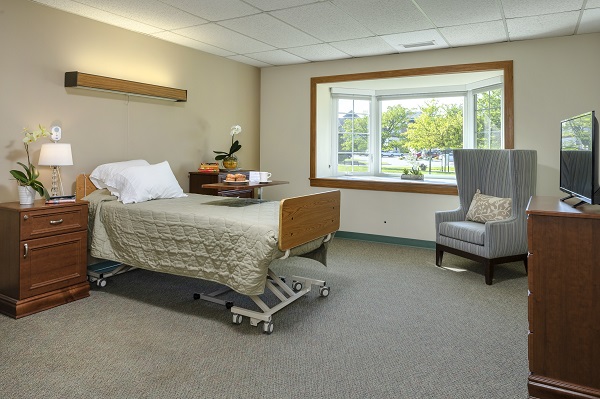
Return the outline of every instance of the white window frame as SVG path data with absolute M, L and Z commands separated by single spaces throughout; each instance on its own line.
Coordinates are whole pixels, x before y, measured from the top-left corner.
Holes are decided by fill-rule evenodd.
M 500 88 L 504 96 L 503 78 L 500 76 L 460 86 L 441 86 L 411 89 L 379 90 L 364 90 L 333 87 L 330 89 L 332 105 L 332 115 L 331 165 L 335 165 L 332 171 L 332 176 L 394 176 L 394 174 L 383 173 L 381 161 L 381 120 L 382 112 L 381 101 L 390 100 L 399 100 L 415 98 L 422 99 L 430 99 L 446 97 L 463 97 L 463 148 L 476 148 L 476 105 L 475 98 L 477 94 Z M 370 140 L 369 147 L 371 151 L 369 157 L 368 172 L 346 172 L 342 173 L 338 171 L 338 136 L 337 125 L 339 112 L 337 99 L 357 100 L 370 100 Z M 501 127 L 501 145 L 504 149 L 504 124 L 502 120 Z M 455 176 L 448 176 L 443 179 L 455 180 Z

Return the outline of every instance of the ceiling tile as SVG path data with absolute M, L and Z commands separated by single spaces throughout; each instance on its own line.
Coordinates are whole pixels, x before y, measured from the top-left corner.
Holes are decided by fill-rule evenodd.
M 578 11 L 529 17 L 510 19 L 507 20 L 507 24 L 510 40 L 519 40 L 551 37 L 573 35 L 579 15 Z M 553 29 L 547 29 L 550 25 Z
M 398 52 L 385 41 L 379 37 L 371 37 L 367 38 L 363 38 L 330 43 L 334 47 L 354 57 L 361 57 L 396 53 Z
M 174 43 L 206 52 L 220 56 L 230 56 L 236 54 L 229 51 L 204 43 L 176 34 L 172 32 L 159 32 L 161 33 L 152 34 L 151 36 Z
M 416 0 L 415 2 L 425 13 L 437 27 L 443 27 L 489 21 L 500 20 L 502 16 L 500 9 L 495 0 L 469 0 L 451 1 L 429 0 Z
M 274 49 L 269 45 L 253 39 L 244 35 L 238 33 L 216 24 L 211 23 L 203 25 L 176 30 L 174 32 L 187 37 L 236 53 L 243 54 L 243 53 L 265 51 Z
M 328 2 L 322 2 L 305 6 L 289 9 L 271 12 L 273 16 L 317 38 L 327 42 L 373 36 L 374 34 L 359 24 L 356 20 L 349 16 L 339 9 Z
M 71 1 L 63 0 L 40 0 L 35 2 L 50 6 L 61 10 L 101 22 L 105 23 L 125 29 L 141 33 L 148 34 L 159 32 L 163 29 L 129 19 L 83 4 Z
M 331 2 L 363 25 L 368 29 L 378 35 L 413 31 L 434 28 L 432 24 L 414 4 L 409 0 L 331 0 Z
M 279 48 L 292 47 L 300 46 L 319 43 L 319 40 L 267 14 L 259 14 L 220 22 L 219 24 L 233 30 Z
M 438 29 L 451 47 L 481 44 L 486 43 L 503 42 L 508 40 L 503 21 L 499 20 L 497 21 L 486 22 L 457 26 L 446 27 Z
M 313 3 L 321 2 L 324 0 L 246 0 L 244 1 L 264 11 L 269 11 L 276 10 L 305 5 Z
M 502 5 L 504 9 L 505 18 L 511 18 L 533 16 L 543 14 L 550 14 L 576 10 L 580 10 L 584 1 L 582 0 L 513 0 L 502 0 Z
M 257 53 L 247 54 L 248 57 L 273 65 L 285 65 L 292 64 L 305 63 L 309 61 L 295 55 L 289 53 L 283 50 L 273 50 L 271 51 L 261 52 Z
M 242 55 L 236 55 L 234 56 L 227 57 L 227 58 L 232 60 L 261 68 L 264 67 L 272 66 L 271 64 L 265 63 Z
M 586 9 L 595 8 L 600 8 L 600 0 L 588 0 L 586 4 Z
M 600 32 L 600 8 L 595 8 L 593 9 L 588 9 L 584 11 L 581 19 L 577 34 L 581 34 L 592 33 Z
M 350 58 L 350 55 L 343 52 L 328 44 L 317 44 L 307 46 L 291 48 L 287 48 L 286 51 L 310 61 L 322 61 L 339 59 Z
M 382 39 L 399 52 L 409 52 L 427 50 L 442 48 L 447 48 L 448 45 L 440 34 L 434 28 L 429 30 L 394 34 L 381 36 Z M 415 46 L 405 47 L 405 45 L 415 45 L 431 41 L 435 42 L 433 45 L 421 46 Z
M 163 2 L 210 21 L 217 21 L 255 14 L 260 12 L 260 10 L 240 0 L 160 0 Z
M 160 2 L 155 0 L 131 0 L 127 1 L 117 0 L 104 0 L 100 2 L 96 0 L 78 0 L 78 2 L 136 21 L 142 21 L 147 24 L 166 30 L 168 30 L 185 27 L 206 23 L 208 21 Z

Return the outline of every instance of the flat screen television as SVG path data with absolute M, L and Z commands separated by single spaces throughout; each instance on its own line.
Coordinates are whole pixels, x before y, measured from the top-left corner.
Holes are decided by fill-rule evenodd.
M 595 110 L 561 121 L 560 166 L 560 190 L 569 194 L 564 200 L 575 197 L 580 200 L 575 207 L 585 203 L 592 204 L 600 204 L 599 160 L 600 150 L 600 140 L 598 136 L 598 122 L 595 115 Z

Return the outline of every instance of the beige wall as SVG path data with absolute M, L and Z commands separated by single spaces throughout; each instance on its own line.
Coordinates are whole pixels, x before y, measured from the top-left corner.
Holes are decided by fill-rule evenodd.
M 600 42 L 600 33 L 577 36 L 418 52 L 405 54 L 267 68 L 261 69 L 261 168 L 273 172 L 273 179 L 290 180 L 289 186 L 279 186 L 265 191 L 266 196 L 281 197 L 323 190 L 309 187 L 309 125 L 310 77 L 419 67 L 507 60 L 514 60 L 515 118 L 515 148 L 538 150 L 538 195 L 561 196 L 558 186 L 558 152 L 560 120 L 593 109 L 600 111 L 600 54 L 597 50 Z M 342 217 L 341 230 L 345 231 L 435 241 L 434 211 L 457 208 L 457 196 L 450 196 L 351 190 L 342 190 Z
M 244 131 L 238 136 L 244 148 L 238 153 L 243 167 L 254 168 L 259 167 L 259 118 L 260 72 L 257 68 L 80 17 L 24 0 L 1 0 L 0 5 L 0 130 L 0 202 L 17 201 L 16 183 L 11 177 L 8 170 L 18 168 L 17 161 L 26 162 L 22 139 L 22 128 L 59 122 L 63 131 L 63 142 L 72 144 L 74 165 L 61 169 L 66 194 L 74 191 L 75 174 L 88 172 L 101 163 L 142 157 L 152 163 L 168 160 L 183 190 L 188 191 L 187 172 L 196 170 L 200 162 L 214 160 L 213 150 L 227 150 L 230 145 L 229 129 L 233 124 L 240 124 Z M 188 102 L 179 103 L 64 88 L 64 73 L 72 70 L 188 90 Z M 42 142 L 50 142 L 45 139 L 31 145 L 32 160 L 36 165 Z M 43 184 L 50 187 L 50 172 L 48 167 L 40 167 Z

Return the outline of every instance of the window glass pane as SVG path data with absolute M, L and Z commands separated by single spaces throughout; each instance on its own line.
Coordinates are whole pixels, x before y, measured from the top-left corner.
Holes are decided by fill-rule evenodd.
M 452 148 L 463 148 L 463 118 L 464 96 L 455 97 L 411 98 L 380 101 L 381 109 L 381 146 L 382 150 L 381 165 L 381 173 L 386 174 L 401 174 L 419 171 L 429 178 L 454 178 L 454 168 L 451 154 Z
M 502 101 L 501 94 L 501 89 L 496 89 L 475 94 L 476 120 L 476 147 L 484 149 L 498 149 L 502 148 L 502 110 L 501 105 Z
M 337 99 L 338 103 L 337 128 L 338 133 L 337 148 L 337 171 L 342 174 L 359 173 L 367 173 L 371 171 L 370 161 L 371 149 L 370 109 L 371 101 L 362 99 L 353 99 Z

